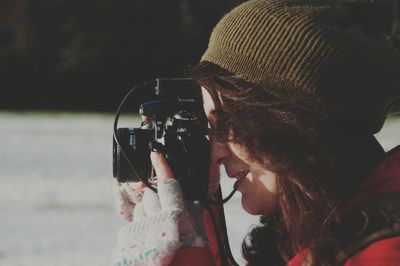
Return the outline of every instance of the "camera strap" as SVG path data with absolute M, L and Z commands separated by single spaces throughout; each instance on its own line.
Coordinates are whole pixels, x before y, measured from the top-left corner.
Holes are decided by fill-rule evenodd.
M 139 177 L 144 184 L 149 188 L 155 192 L 157 192 L 156 188 L 152 186 L 146 178 L 142 178 L 137 172 L 131 161 L 124 150 L 117 136 L 118 136 L 117 132 L 118 128 L 118 123 L 122 108 L 125 102 L 129 97 L 130 95 L 140 89 L 145 88 L 149 86 L 153 86 L 156 84 L 154 80 L 152 81 L 148 81 L 137 85 L 128 92 L 123 99 L 117 109 L 114 121 L 113 130 L 113 139 L 118 146 L 122 155 L 125 159 L 134 174 Z
M 207 210 L 211 218 L 212 223 L 214 230 L 220 256 L 220 262 L 222 266 L 229 266 L 233 265 L 236 266 L 239 264 L 235 260 L 233 256 L 230 248 L 228 236 L 224 209 L 222 204 L 230 199 L 236 190 L 235 187 L 229 196 L 222 200 L 222 196 L 221 185 L 217 192 L 217 196 L 218 200 L 206 203 L 203 203 L 204 208 Z M 213 211 L 213 208 L 217 208 L 216 212 Z

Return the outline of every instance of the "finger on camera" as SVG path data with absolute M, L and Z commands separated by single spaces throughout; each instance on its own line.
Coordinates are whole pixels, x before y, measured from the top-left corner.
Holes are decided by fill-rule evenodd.
M 143 122 L 148 122 L 150 120 L 149 117 L 142 115 L 141 114 L 141 118 Z
M 142 190 L 130 190 L 127 192 L 129 199 L 133 204 L 137 204 L 141 201 L 143 197 L 144 189 L 140 189 Z
M 151 152 L 151 155 L 150 155 L 153 167 L 154 167 L 157 177 L 164 180 L 174 179 L 174 177 L 171 169 L 165 157 L 162 153 L 155 152 Z
M 141 190 L 145 188 L 145 186 L 143 182 L 141 181 L 137 182 L 127 182 L 123 184 L 125 184 L 125 188 L 128 189 L 137 191 L 135 190 Z
M 145 186 L 143 182 L 125 182 L 121 184 L 121 188 L 125 191 L 128 196 L 129 196 L 130 200 L 136 203 L 137 199 L 135 198 L 140 198 Z
M 144 129 L 148 129 L 151 128 L 151 121 L 149 117 L 145 116 L 142 115 L 141 118 L 142 120 L 141 125 L 140 127 Z

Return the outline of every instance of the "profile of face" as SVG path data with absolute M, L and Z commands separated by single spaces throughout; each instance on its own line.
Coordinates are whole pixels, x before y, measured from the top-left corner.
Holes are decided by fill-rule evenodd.
M 229 143 L 221 143 L 212 138 L 211 143 L 210 172 L 211 180 L 219 180 L 219 166 L 222 165 L 225 167 L 227 174 L 230 178 L 237 178 L 238 190 L 242 195 L 241 203 L 244 209 L 249 213 L 255 215 L 266 215 L 271 214 L 276 210 L 277 206 L 276 179 L 276 174 L 270 171 L 251 158 L 244 148 L 237 144 Z M 211 96 L 205 88 L 202 87 L 203 105 L 208 121 L 212 128 L 216 122 L 216 118 L 213 113 L 215 109 L 215 105 Z

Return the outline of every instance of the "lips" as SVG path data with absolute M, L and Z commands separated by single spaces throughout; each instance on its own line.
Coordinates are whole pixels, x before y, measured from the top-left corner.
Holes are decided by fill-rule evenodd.
M 234 176 L 234 178 L 238 179 L 239 180 L 245 177 L 246 177 L 249 172 L 250 171 L 245 170 L 247 171 L 243 171 Z
M 247 175 L 250 172 L 248 171 L 245 171 L 241 172 L 234 176 L 236 177 L 233 177 L 237 179 L 237 180 L 234 185 L 234 188 L 237 189 L 238 189 L 238 188 L 240 184 Z
M 229 178 L 241 179 L 242 178 L 246 176 L 249 172 L 248 170 L 241 170 L 241 171 L 234 174 L 232 174 L 228 172 L 227 174 Z

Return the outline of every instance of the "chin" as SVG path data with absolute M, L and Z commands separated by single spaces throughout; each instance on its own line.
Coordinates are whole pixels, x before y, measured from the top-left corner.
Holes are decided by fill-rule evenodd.
M 244 210 L 251 215 L 270 215 L 274 213 L 277 209 L 277 203 L 276 199 L 270 199 L 269 204 L 260 204 L 260 202 L 253 202 L 242 194 L 241 203 Z
M 260 215 L 265 214 L 263 210 L 264 209 L 259 206 L 255 206 L 246 201 L 242 194 L 242 201 L 241 199 L 242 206 L 245 211 L 251 215 Z

